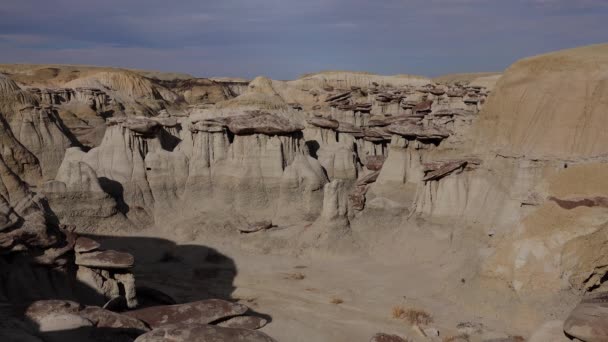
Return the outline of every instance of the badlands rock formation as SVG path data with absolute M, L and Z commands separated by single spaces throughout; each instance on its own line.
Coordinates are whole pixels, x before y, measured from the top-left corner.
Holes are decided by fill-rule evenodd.
M 158 290 L 141 290 L 164 304 L 142 308 L 143 294 L 138 295 L 135 275 L 150 276 L 127 249 L 111 248 L 79 234 L 162 237 L 195 245 L 209 243 L 261 257 L 268 254 L 329 264 L 352 257 L 351 267 L 398 270 L 419 288 L 391 284 L 398 276 L 385 272 L 369 274 L 370 288 L 401 288 L 421 294 L 413 298 L 387 290 L 387 295 L 435 308 L 437 328 L 411 318 L 427 316 L 409 309 L 411 330 L 375 334 L 373 340 L 400 340 L 405 333 L 416 342 L 444 338 L 455 341 L 521 340 L 518 336 L 596 341 L 606 340 L 604 304 L 608 266 L 606 257 L 608 192 L 604 127 L 608 71 L 608 46 L 596 45 L 519 60 L 502 74 L 451 75 L 435 79 L 407 75 L 385 76 L 346 72 L 324 72 L 285 82 L 259 77 L 250 82 L 237 79 L 206 79 L 112 68 L 11 65 L 0 66 L 1 206 L 2 305 L 23 306 L 37 314 L 7 316 L 11 324 L 0 325 L 0 334 L 34 335 L 48 341 L 57 340 L 56 331 L 84 332 L 110 327 L 128 341 L 232 339 L 271 341 L 259 328 L 281 338 L 292 337 L 279 325 L 312 319 L 312 315 L 275 322 L 253 315 L 241 304 L 208 298 L 178 304 Z M 202 263 L 167 251 L 153 264 L 160 269 L 171 263 Z M 342 306 L 356 312 L 376 310 L 364 293 Z M 320 340 L 350 340 L 350 328 L 325 335 L 320 327 Z M 193 298 L 197 291 L 175 280 L 167 288 L 188 288 L 184 297 Z M 189 281 L 218 271 L 195 268 Z M 310 286 L 297 290 L 305 297 L 320 290 Z M 360 323 L 327 314 L 323 321 L 356 322 Z M 293 273 L 283 279 L 305 280 L 304 273 Z M 326 274 L 328 284 L 335 278 L 352 285 L 340 275 Z M 23 326 L 24 319 L 34 321 L 34 328 Z M 342 298 L 332 298 L 335 307 L 345 302 Z M 27 287 L 40 282 L 40 292 Z

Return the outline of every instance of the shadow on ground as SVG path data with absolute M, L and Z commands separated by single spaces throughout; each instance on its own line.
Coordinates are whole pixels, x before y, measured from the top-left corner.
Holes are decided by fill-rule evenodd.
M 237 272 L 237 267 L 232 259 L 212 248 L 198 245 L 178 245 L 166 239 L 143 237 L 120 237 L 87 235 L 102 244 L 102 248 L 128 252 L 134 255 L 136 265 L 133 269 L 137 287 L 142 289 L 138 295 L 140 307 L 159 305 L 157 290 L 169 295 L 178 303 L 183 303 L 207 299 L 216 298 L 234 301 L 232 294 L 235 289 L 233 282 Z M 0 340 L 15 340 L 15 333 L 22 332 L 43 337 L 37 333 L 38 328 L 34 322 L 25 319 L 24 313 L 32 303 L 39 300 L 54 299 L 72 300 L 85 305 L 102 306 L 107 299 L 100 296 L 96 290 L 76 279 L 77 266 L 68 262 L 66 266 L 53 268 L 36 264 L 34 260 L 36 253 L 18 253 L 6 254 L 0 253 Z M 101 329 L 87 327 L 44 334 L 42 341 L 71 341 L 76 339 L 80 341 L 110 341 L 114 342 L 131 341 L 139 332 L 108 328 Z M 271 316 L 252 311 L 247 315 L 257 315 L 271 321 Z M 73 256 L 68 256 L 67 260 L 73 260 Z M 83 337 L 93 336 L 89 339 Z

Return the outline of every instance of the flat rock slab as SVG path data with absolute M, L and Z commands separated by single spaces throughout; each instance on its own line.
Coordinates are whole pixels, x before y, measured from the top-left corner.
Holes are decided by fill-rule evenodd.
M 608 341 L 608 293 L 602 293 L 584 299 L 575 307 L 566 320 L 564 324 L 564 330 L 568 335 L 579 339 L 586 342 L 595 342 Z
M 244 305 L 230 302 L 218 299 L 211 299 L 189 303 L 172 305 L 148 307 L 143 309 L 126 312 L 125 314 L 138 319 L 146 323 L 154 329 L 164 325 L 173 324 L 206 324 L 226 318 L 243 314 L 249 309 Z
M 109 269 L 124 269 L 131 268 L 134 263 L 134 258 L 131 254 L 112 250 L 106 251 L 99 251 L 83 254 L 76 254 L 75 262 L 77 265 L 96 268 Z
M 209 342 L 237 341 L 242 342 L 273 342 L 276 341 L 269 336 L 259 331 L 235 328 L 227 328 L 210 325 L 194 324 L 175 324 L 165 326 L 147 333 L 138 337 L 135 342 Z
M 322 128 L 330 129 L 334 130 L 338 128 L 340 123 L 336 120 L 320 117 L 314 117 L 307 120 L 308 123 L 314 126 Z
M 74 250 L 78 253 L 85 253 L 95 251 L 99 249 L 101 245 L 100 244 L 100 243 L 92 239 L 85 237 L 80 237 L 76 240 Z
M 233 317 L 219 323 L 216 325 L 218 326 L 230 328 L 237 328 L 253 330 L 259 329 L 265 326 L 268 322 L 267 320 L 261 317 L 253 316 L 236 316 L 238 317 Z

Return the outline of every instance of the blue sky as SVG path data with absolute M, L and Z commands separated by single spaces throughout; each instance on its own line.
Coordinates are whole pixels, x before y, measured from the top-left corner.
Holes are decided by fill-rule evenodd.
M 608 0 L 273 0 L 120 0 L 93 1 L 81 0 L 2 0 L 0 7 L 0 63 L 53 63 L 102 65 L 183 72 L 199 76 L 230 76 L 249 77 L 263 75 L 278 79 L 292 79 L 304 73 L 330 69 L 366 71 L 384 74 L 406 73 L 433 76 L 447 73 L 503 70 L 519 58 L 560 49 L 608 41 Z

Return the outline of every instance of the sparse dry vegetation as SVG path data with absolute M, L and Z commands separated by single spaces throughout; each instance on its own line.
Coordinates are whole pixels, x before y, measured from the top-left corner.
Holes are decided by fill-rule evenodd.
M 305 274 L 301 273 L 302 272 L 298 272 L 296 273 L 290 273 L 285 275 L 284 278 L 284 279 L 295 280 L 302 280 L 306 278 Z
M 405 313 L 405 309 L 401 306 L 396 306 L 392 308 L 392 317 L 395 319 L 401 319 L 403 318 Z
M 465 334 L 459 334 L 461 335 L 449 336 L 442 339 L 442 342 L 468 342 L 469 340 L 469 335 Z
M 417 309 L 407 309 L 402 306 L 395 306 L 392 310 L 392 317 L 396 319 L 401 319 L 407 322 L 412 325 L 423 325 L 421 326 L 427 325 L 433 322 L 433 318 L 430 314 L 423 310 Z
M 330 302 L 330 303 L 338 305 L 344 303 L 344 300 L 340 298 L 336 297 L 333 297 Z

